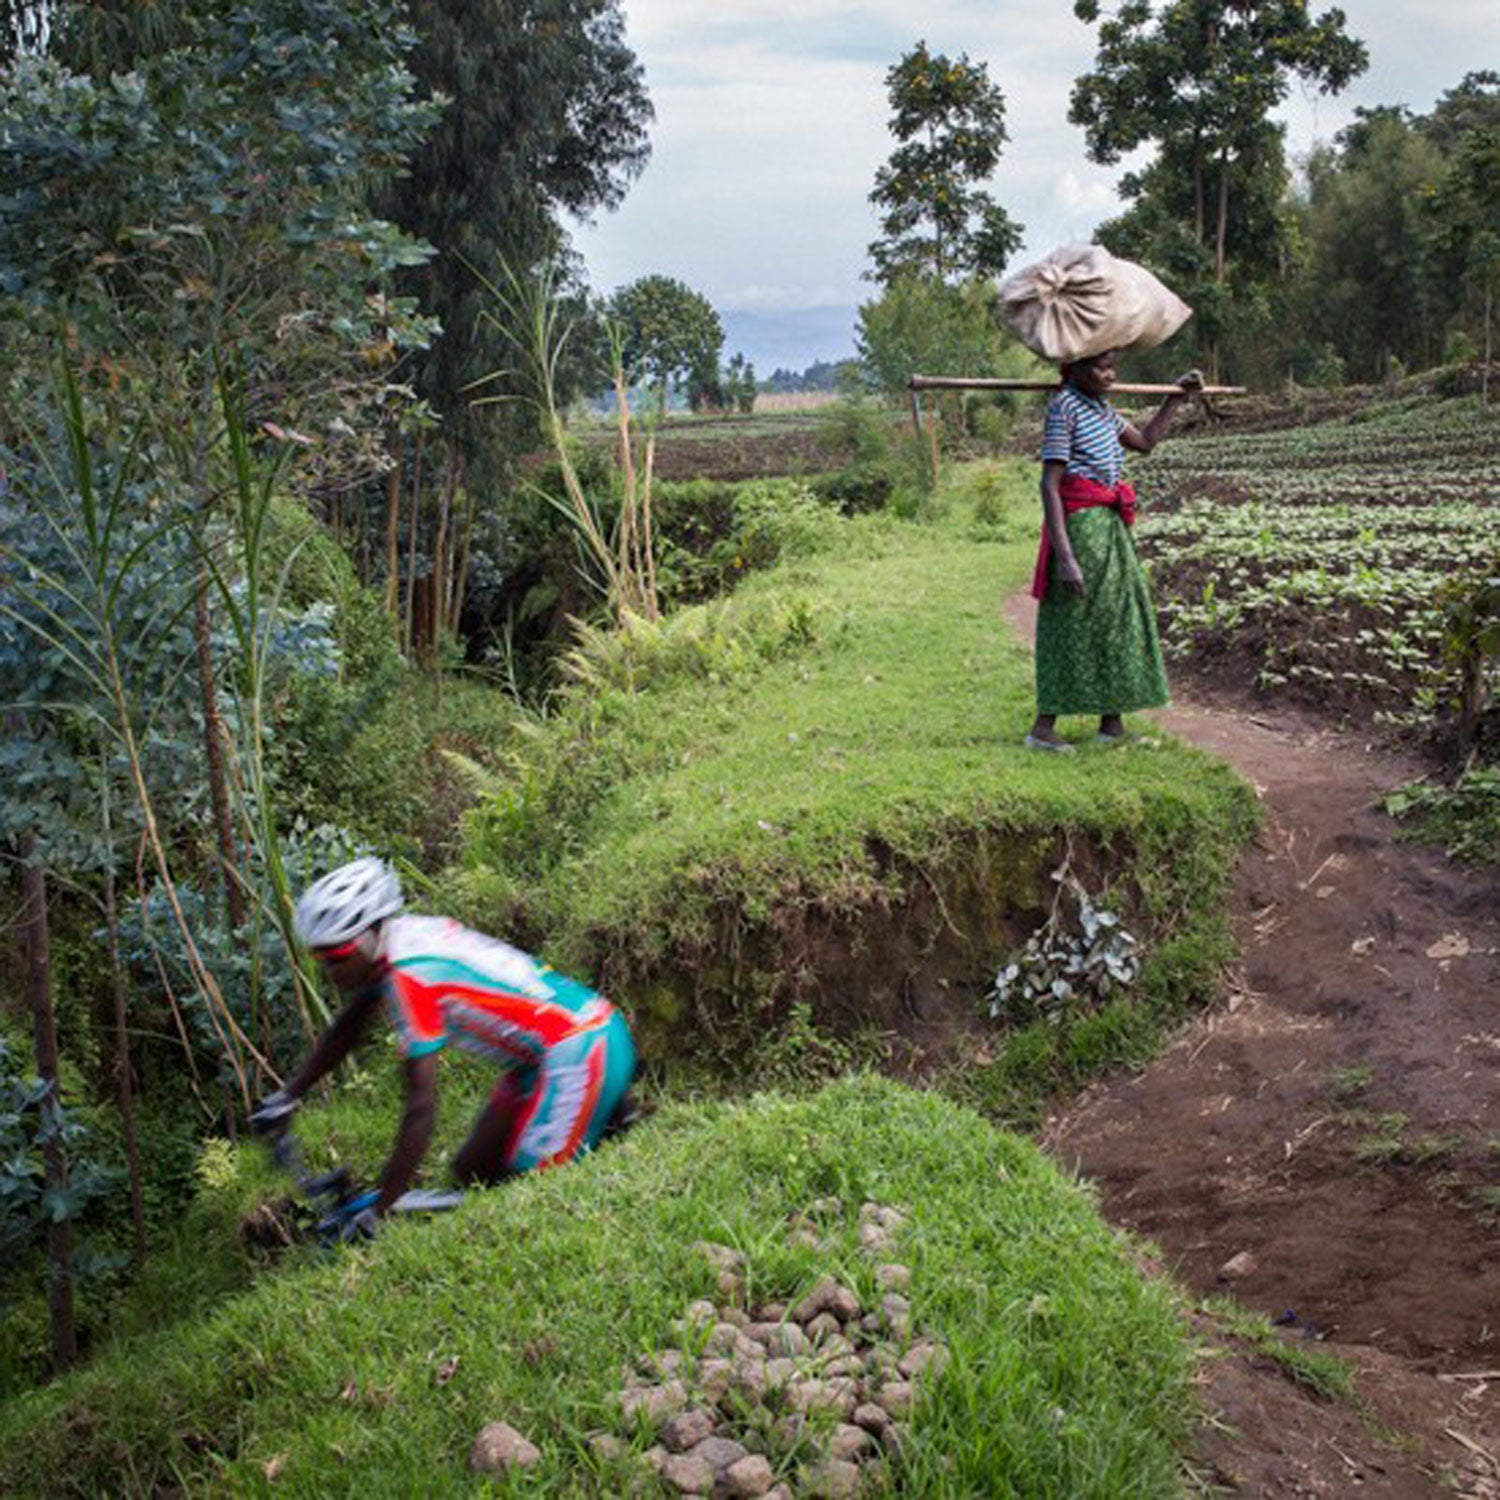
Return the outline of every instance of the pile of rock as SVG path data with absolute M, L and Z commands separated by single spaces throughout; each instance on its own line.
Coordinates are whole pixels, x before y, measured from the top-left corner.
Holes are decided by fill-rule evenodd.
M 875 1295 L 867 1303 L 841 1281 L 825 1276 L 794 1305 L 771 1301 L 745 1309 L 745 1260 L 729 1247 L 703 1243 L 696 1247 L 715 1267 L 721 1302 L 695 1301 L 677 1327 L 681 1345 L 653 1353 L 627 1374 L 618 1402 L 628 1425 L 644 1426 L 656 1440 L 643 1459 L 670 1493 L 719 1497 L 845 1497 L 880 1478 L 884 1463 L 904 1442 L 920 1379 L 941 1370 L 948 1352 L 936 1339 L 913 1336 L 907 1265 L 884 1260 L 874 1268 Z M 860 1213 L 860 1245 L 873 1259 L 888 1253 L 903 1216 L 886 1206 L 866 1203 Z M 811 1243 L 838 1205 L 827 1199 L 791 1221 L 790 1234 Z M 602 1458 L 620 1462 L 629 1450 L 619 1435 L 601 1434 L 592 1439 Z
M 638 1463 L 633 1490 L 731 1500 L 840 1499 L 877 1486 L 888 1459 L 902 1449 L 921 1379 L 941 1371 L 949 1356 L 942 1342 L 915 1334 L 908 1297 L 910 1267 L 890 1257 L 905 1217 L 895 1208 L 866 1202 L 858 1214 L 860 1251 L 873 1261 L 874 1295 L 867 1301 L 829 1275 L 793 1304 L 769 1301 L 748 1308 L 746 1259 L 729 1247 L 703 1242 L 694 1247 L 713 1267 L 720 1301 L 695 1301 L 676 1326 L 678 1346 L 656 1351 L 627 1372 L 618 1398 L 623 1433 L 596 1433 L 590 1440 L 599 1459 L 615 1471 Z M 500 1474 L 532 1468 L 543 1455 L 522 1433 L 502 1422 L 492 1422 L 476 1436 L 469 1462 L 475 1471 Z M 788 1238 L 826 1252 L 836 1249 L 844 1210 L 837 1199 L 823 1199 L 791 1217 Z M 633 1462 L 631 1438 L 646 1432 L 653 1444 Z

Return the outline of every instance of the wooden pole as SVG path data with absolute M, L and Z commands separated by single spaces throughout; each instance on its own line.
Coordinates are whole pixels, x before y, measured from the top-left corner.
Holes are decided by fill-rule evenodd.
M 1013 391 L 1053 391 L 1059 388 L 1061 381 L 990 378 L 973 378 L 912 375 L 907 386 L 913 394 L 927 390 L 963 389 Z M 1175 384 L 1140 384 L 1118 383 L 1109 388 L 1110 394 L 1139 395 L 1157 395 L 1184 394 L 1183 388 Z M 1206 385 L 1198 390 L 1186 394 L 1217 396 L 1246 394 L 1247 388 L 1242 386 Z

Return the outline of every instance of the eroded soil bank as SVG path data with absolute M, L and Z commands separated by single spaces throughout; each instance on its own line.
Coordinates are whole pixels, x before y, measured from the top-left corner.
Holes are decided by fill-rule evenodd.
M 1437 851 L 1400 843 L 1379 799 L 1420 768 L 1302 717 L 1183 700 L 1159 717 L 1165 728 L 1227 761 L 1256 786 L 1267 823 L 1239 869 L 1233 918 L 1243 954 L 1223 1007 L 1191 1024 L 1146 1071 L 1105 1081 L 1048 1123 L 1043 1140 L 1060 1160 L 1097 1184 L 1107 1217 L 1159 1246 L 1165 1268 L 1199 1294 L 1227 1293 L 1284 1325 L 1288 1339 L 1314 1339 L 1351 1362 L 1368 1415 L 1307 1397 L 1286 1382 L 1275 1364 L 1229 1348 L 1206 1368 L 1207 1402 L 1229 1428 L 1206 1431 L 1199 1448 L 1206 1479 L 1244 1494 L 1500 1495 L 1500 1014 L 1500 879 L 1455 867 Z M 1028 633 L 1029 600 L 1007 610 L 1018 631 Z

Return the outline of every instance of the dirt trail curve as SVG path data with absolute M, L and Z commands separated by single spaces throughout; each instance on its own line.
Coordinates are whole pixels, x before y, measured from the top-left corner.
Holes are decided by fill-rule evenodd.
M 1347 1358 L 1379 1422 L 1301 1396 L 1272 1373 L 1276 1366 L 1237 1355 L 1210 1363 L 1207 1398 L 1232 1430 L 1206 1433 L 1199 1452 L 1209 1478 L 1238 1495 L 1500 1495 L 1500 879 L 1456 868 L 1437 852 L 1397 842 L 1379 798 L 1418 769 L 1297 717 L 1181 701 L 1158 717 L 1171 732 L 1230 763 L 1257 788 L 1267 822 L 1240 867 L 1232 908 L 1242 956 L 1224 1006 L 1189 1026 L 1150 1068 L 1102 1083 L 1048 1125 L 1043 1142 L 1062 1162 L 1096 1183 L 1109 1219 L 1156 1243 L 1169 1270 L 1198 1293 L 1224 1292 Z M 1015 629 L 1030 637 L 1033 607 L 1024 597 L 1006 606 Z

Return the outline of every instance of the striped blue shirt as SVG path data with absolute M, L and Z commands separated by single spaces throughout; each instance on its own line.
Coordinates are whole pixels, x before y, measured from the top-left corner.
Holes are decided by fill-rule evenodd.
M 1051 396 L 1046 410 L 1041 457 L 1043 461 L 1062 461 L 1065 465 L 1065 473 L 1079 475 L 1111 488 L 1118 484 L 1123 466 L 1124 454 L 1119 434 L 1128 420 L 1101 399 L 1088 396 L 1070 384 Z

